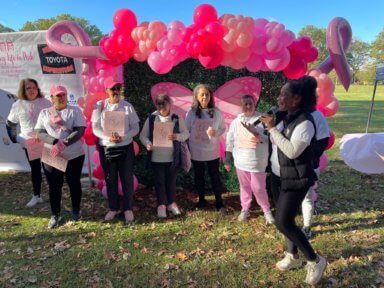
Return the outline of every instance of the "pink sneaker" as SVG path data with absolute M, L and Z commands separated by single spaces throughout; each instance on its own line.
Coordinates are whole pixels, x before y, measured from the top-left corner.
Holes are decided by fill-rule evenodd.
M 175 216 L 181 215 L 181 213 L 176 203 L 174 201 L 172 204 L 168 205 L 167 209 Z

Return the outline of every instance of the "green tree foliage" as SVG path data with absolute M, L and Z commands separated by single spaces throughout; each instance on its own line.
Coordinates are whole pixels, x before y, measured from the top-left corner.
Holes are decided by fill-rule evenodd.
M 101 31 L 98 27 L 94 25 L 90 25 L 89 21 L 85 19 L 72 16 L 68 14 L 61 14 L 56 17 L 48 18 L 43 18 L 36 20 L 32 22 L 28 20 L 19 31 L 30 31 L 43 30 L 47 30 L 54 24 L 61 21 L 66 20 L 73 21 L 79 24 L 85 31 L 89 36 L 93 44 L 94 45 L 98 45 L 100 39 L 104 36 Z
M 300 30 L 298 34 L 300 36 L 305 36 L 305 35 L 310 37 L 314 46 L 318 49 L 319 54 L 317 60 L 311 63 L 310 68 L 314 68 L 315 67 L 329 56 L 326 43 L 326 29 L 324 28 L 318 28 L 312 25 L 307 25 Z
M 0 33 L 12 32 L 16 32 L 14 30 L 1 24 L 0 25 Z
M 374 59 L 375 64 L 384 63 L 384 27 L 381 32 L 377 35 L 375 40 L 374 41 L 371 45 L 371 52 L 370 56 Z
M 375 66 L 377 65 L 367 64 L 369 65 L 364 65 L 361 69 L 356 72 L 356 77 L 359 81 L 360 84 L 373 84 L 375 80 L 376 73 L 376 69 Z
M 347 51 L 346 56 L 353 73 L 353 82 L 355 82 L 357 77 L 356 73 L 363 68 L 363 66 L 367 63 L 369 59 L 370 49 L 370 44 L 369 44 L 358 39 L 353 39 Z

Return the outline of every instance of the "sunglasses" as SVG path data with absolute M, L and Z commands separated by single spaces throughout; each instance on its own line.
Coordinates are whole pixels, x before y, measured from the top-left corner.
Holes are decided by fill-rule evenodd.
M 110 89 L 110 90 L 115 91 L 119 91 L 123 88 L 120 86 L 115 86 L 111 88 Z

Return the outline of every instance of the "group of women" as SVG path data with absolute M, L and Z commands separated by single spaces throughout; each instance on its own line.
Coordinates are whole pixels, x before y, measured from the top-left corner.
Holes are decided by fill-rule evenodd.
M 231 123 L 227 136 L 225 169 L 229 171 L 234 163 L 240 186 L 241 212 L 237 220 L 243 221 L 248 218 L 253 193 L 264 213 L 267 223 L 275 223 L 277 228 L 286 238 L 287 249 L 285 257 L 275 265 L 278 269 L 284 271 L 300 267 L 303 261 L 298 254 L 298 248 L 308 261 L 306 282 L 313 285 L 320 280 L 326 266 L 326 260 L 315 252 L 302 230 L 295 224 L 295 217 L 305 197 L 315 184 L 316 179 L 315 168 L 316 124 L 312 115 L 316 102 L 316 80 L 308 75 L 299 79 L 287 82 L 282 88 L 277 100 L 279 109 L 275 117 L 255 111 L 256 103 L 251 95 L 244 96 L 241 103 L 243 112 Z M 226 128 L 222 114 L 215 106 L 212 92 L 207 85 L 199 85 L 194 89 L 193 103 L 184 120 L 180 115 L 172 114 L 172 101 L 168 95 L 158 95 L 155 100 L 156 111 L 147 118 L 140 134 L 140 140 L 148 152 L 148 167 L 152 167 L 155 179 L 155 189 L 158 201 L 157 214 L 159 218 L 167 218 L 167 211 L 175 216 L 181 213 L 175 199 L 176 177 L 183 151 L 179 144 L 188 140 L 194 174 L 195 188 L 199 197 L 195 208 L 200 209 L 207 205 L 205 198 L 205 171 L 207 167 L 216 201 L 216 210 L 225 212 L 221 194 L 223 190 L 219 169 L 220 161 L 218 142 Z M 20 82 L 19 100 L 13 104 L 7 123 L 7 130 L 12 141 L 23 145 L 28 156 L 27 140 L 42 141 L 52 157 L 62 157 L 68 162 L 64 172 L 44 162 L 43 167 L 48 183 L 52 216 L 48 228 L 58 227 L 60 220 L 61 192 L 65 175 L 69 187 L 72 201 L 72 216 L 75 221 L 80 219 L 81 186 L 80 177 L 84 159 L 81 139 L 86 125 L 81 110 L 77 107 L 67 105 L 67 91 L 64 86 L 54 85 L 50 90 L 51 103 L 43 97 L 36 80 L 26 78 Z M 113 220 L 120 210 L 129 224 L 135 219 L 132 211 L 133 199 L 133 137 L 139 133 L 139 119 L 132 105 L 121 98 L 122 83 L 110 77 L 105 80 L 105 87 L 108 98 L 96 103 L 91 120 L 94 133 L 98 140 L 97 146 L 106 181 L 109 210 L 105 216 L 106 221 Z M 40 195 L 41 183 L 41 159 L 30 160 L 34 196 L 26 206 L 31 207 L 43 201 Z M 276 216 L 272 215 L 266 189 L 266 169 L 269 164 L 271 170 L 273 198 L 276 206 Z M 115 132 L 110 121 L 114 117 L 121 117 Z M 122 188 L 122 197 L 118 192 L 119 180 Z M 17 124 L 21 125 L 21 133 L 17 135 Z

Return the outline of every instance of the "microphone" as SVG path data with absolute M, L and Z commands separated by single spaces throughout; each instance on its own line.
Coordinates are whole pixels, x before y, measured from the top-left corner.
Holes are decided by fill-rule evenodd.
M 279 109 L 275 106 L 273 106 L 268 110 L 267 114 L 270 115 L 275 115 L 278 110 Z M 260 116 L 253 124 L 253 126 L 256 126 L 261 123 Z

